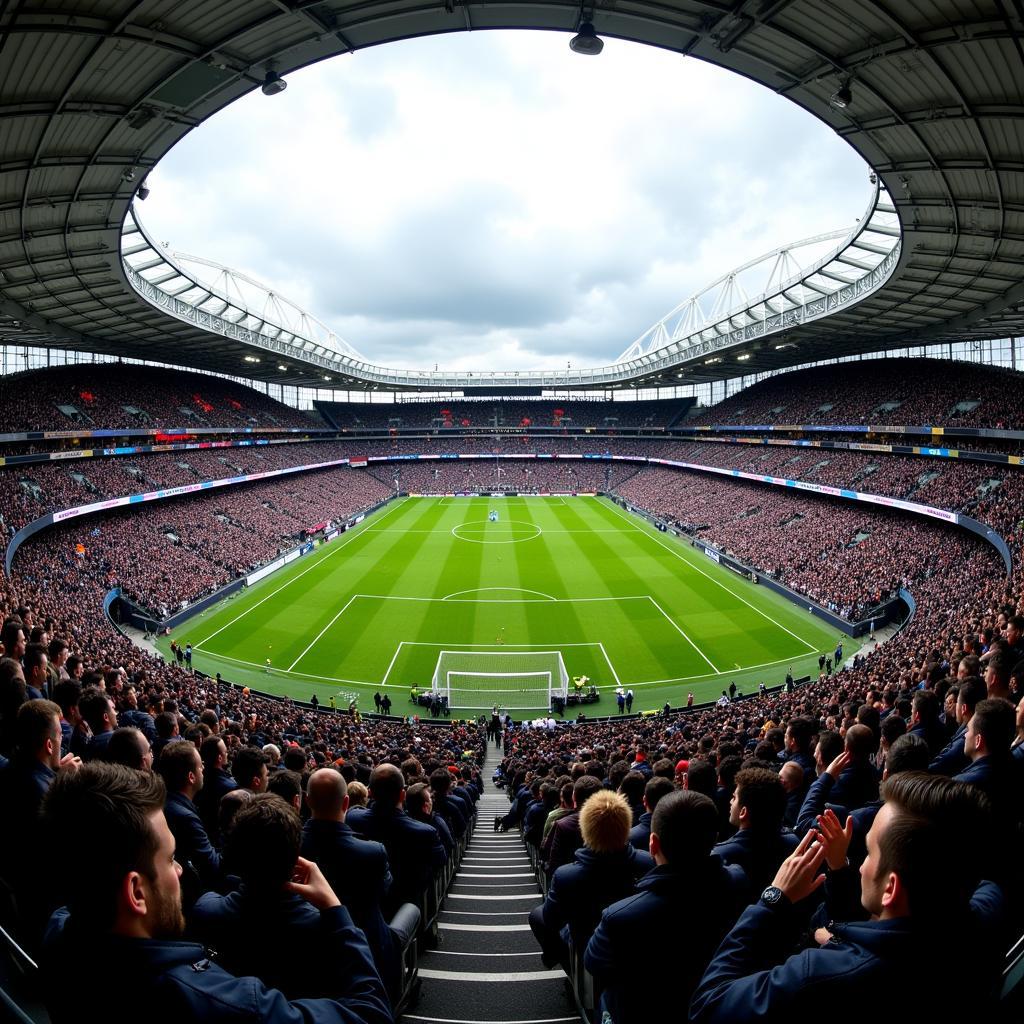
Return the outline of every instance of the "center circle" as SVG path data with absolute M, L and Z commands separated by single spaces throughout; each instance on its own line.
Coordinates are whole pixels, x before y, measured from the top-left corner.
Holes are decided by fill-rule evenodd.
M 535 524 L 521 521 L 506 520 L 493 523 L 481 520 L 462 523 L 452 528 L 451 532 L 457 539 L 482 544 L 511 544 L 535 539 L 542 534 L 541 528 Z M 503 527 L 520 527 L 525 529 L 512 531 L 512 535 L 501 536 Z

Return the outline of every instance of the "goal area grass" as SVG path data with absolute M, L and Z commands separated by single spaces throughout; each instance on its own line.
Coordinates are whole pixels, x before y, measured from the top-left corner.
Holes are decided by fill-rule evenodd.
M 684 704 L 691 691 L 697 703 L 715 698 L 733 682 L 744 693 L 781 682 L 790 669 L 795 676 L 817 673 L 819 655 L 850 639 L 792 602 L 712 561 L 685 538 L 663 533 L 604 497 L 396 498 L 355 528 L 179 625 L 159 646 L 167 655 L 170 639 L 193 646 L 194 668 L 269 692 L 345 706 L 354 695 L 363 711 L 373 710 L 373 692 L 390 695 L 393 714 L 411 713 L 410 688 L 430 689 L 442 651 L 495 656 L 469 659 L 473 672 L 504 672 L 513 652 L 557 653 L 570 680 L 585 676 L 601 695 L 600 703 L 582 708 L 589 717 L 616 713 L 615 687 L 634 689 L 634 712 Z M 535 713 L 545 709 L 550 686 L 543 664 L 521 687 L 536 690 Z M 530 715 L 531 708 L 521 706 L 514 718 Z

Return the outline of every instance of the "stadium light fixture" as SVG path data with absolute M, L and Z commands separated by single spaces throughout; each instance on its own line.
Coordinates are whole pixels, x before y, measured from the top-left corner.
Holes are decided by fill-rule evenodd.
M 597 55 L 602 52 L 604 43 L 597 34 L 591 21 L 584 21 L 580 26 L 579 32 L 570 40 L 570 48 L 573 52 L 585 55 Z
M 745 353 L 737 356 L 737 361 L 745 361 L 751 358 L 751 353 Z
M 147 183 L 147 180 L 144 180 L 137 191 L 137 196 L 141 201 L 145 201 L 149 196 L 151 191 Z
M 833 109 L 840 110 L 844 110 L 852 104 L 853 100 L 850 84 L 850 79 L 847 78 L 842 81 L 838 90 L 829 98 L 829 104 Z
M 269 66 L 261 87 L 262 93 L 266 96 L 271 96 L 276 95 L 284 91 L 287 87 L 287 83 L 274 68 Z

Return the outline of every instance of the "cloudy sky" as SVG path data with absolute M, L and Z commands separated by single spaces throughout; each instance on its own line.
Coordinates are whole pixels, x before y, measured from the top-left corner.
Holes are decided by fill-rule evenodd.
M 149 175 L 153 194 L 139 212 L 149 231 L 172 248 L 212 259 L 252 275 L 321 318 L 372 362 L 410 368 L 515 369 L 598 365 L 612 361 L 649 326 L 720 274 L 783 243 L 852 224 L 868 200 L 867 169 L 853 151 L 809 114 L 738 76 L 652 48 L 610 40 L 598 59 L 573 55 L 559 33 L 491 32 L 407 41 L 363 51 L 290 75 L 287 92 L 267 99 L 257 90 L 194 131 Z

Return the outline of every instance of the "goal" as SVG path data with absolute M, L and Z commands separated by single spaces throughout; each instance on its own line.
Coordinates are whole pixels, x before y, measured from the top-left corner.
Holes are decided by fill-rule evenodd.
M 552 696 L 566 697 L 569 679 L 560 651 L 494 652 L 443 650 L 439 654 L 432 681 L 433 689 L 447 695 L 449 707 L 454 710 L 488 711 L 497 704 L 506 710 L 550 710 Z

